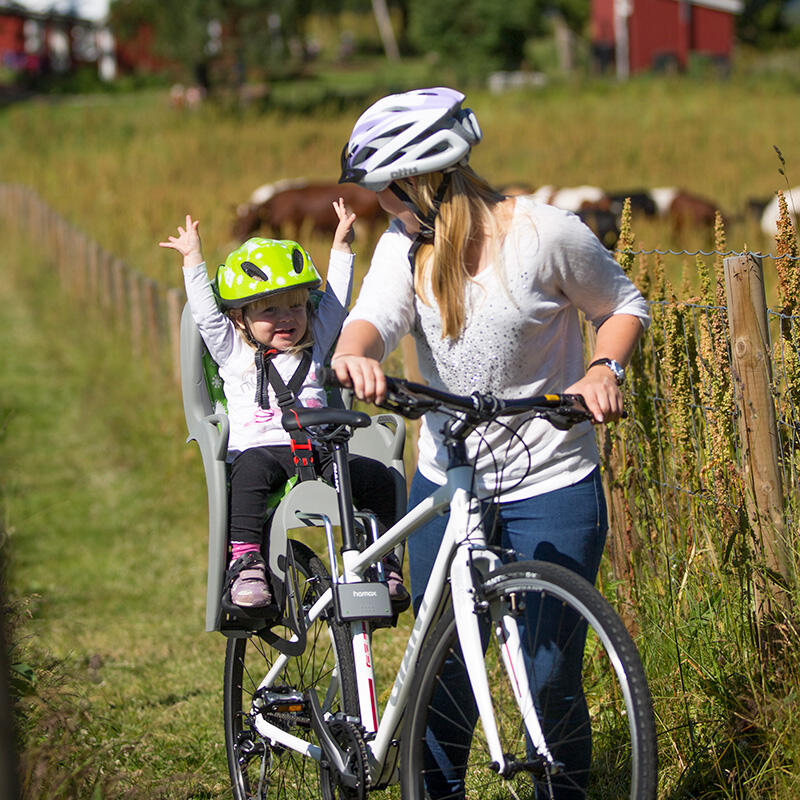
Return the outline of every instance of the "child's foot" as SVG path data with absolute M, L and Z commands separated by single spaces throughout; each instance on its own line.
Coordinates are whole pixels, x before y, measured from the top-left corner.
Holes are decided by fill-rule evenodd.
M 391 607 L 394 614 L 398 614 L 404 611 L 409 607 L 411 599 L 409 593 L 403 583 L 403 579 L 399 560 L 392 552 L 384 557 L 382 561 L 384 576 L 388 586 L 390 598 Z
M 227 581 L 230 588 L 231 602 L 236 605 L 249 608 L 269 605 L 272 601 L 272 595 L 266 580 L 266 565 L 261 555 L 255 552 L 248 552 L 231 563 L 227 575 Z

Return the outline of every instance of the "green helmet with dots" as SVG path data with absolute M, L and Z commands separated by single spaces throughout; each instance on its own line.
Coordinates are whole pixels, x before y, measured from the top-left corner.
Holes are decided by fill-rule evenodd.
M 248 240 L 228 255 L 224 264 L 219 266 L 216 277 L 215 290 L 221 306 L 226 309 L 239 308 L 265 296 L 300 288 L 314 289 L 321 284 L 321 279 L 310 256 L 302 246 L 292 240 L 277 240 L 255 237 Z

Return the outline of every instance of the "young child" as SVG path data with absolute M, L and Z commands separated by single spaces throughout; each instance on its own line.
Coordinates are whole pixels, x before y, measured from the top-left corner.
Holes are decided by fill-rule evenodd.
M 323 407 L 327 398 L 317 379 L 317 370 L 335 342 L 347 313 L 352 285 L 353 252 L 350 246 L 356 214 L 347 214 L 342 198 L 333 204 L 339 219 L 332 246 L 325 290 L 316 309 L 309 303 L 309 291 L 322 283 L 309 254 L 295 241 L 252 238 L 232 252 L 218 269 L 213 290 L 208 279 L 199 233 L 199 222 L 187 214 L 185 226 L 159 245 L 182 253 L 185 285 L 192 315 L 223 380 L 229 418 L 230 502 L 231 559 L 225 584 L 232 604 L 248 608 L 264 607 L 272 602 L 265 561 L 261 553 L 268 497 L 301 469 L 304 478 L 315 475 L 306 443 L 297 451 L 282 426 L 278 395 L 290 389 L 299 403 L 307 407 Z M 358 508 L 374 512 L 382 526 L 390 527 L 394 520 L 394 487 L 389 468 L 371 459 L 351 455 L 350 462 L 354 503 Z M 399 562 L 392 554 L 383 560 L 393 608 L 398 613 L 409 606 L 410 597 L 402 582 Z M 332 464 L 317 464 L 317 472 L 325 476 Z

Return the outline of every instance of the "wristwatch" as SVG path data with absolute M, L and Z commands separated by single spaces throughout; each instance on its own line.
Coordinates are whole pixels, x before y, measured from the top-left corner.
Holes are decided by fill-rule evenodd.
M 589 364 L 587 370 L 598 365 L 603 365 L 608 367 L 614 375 L 618 386 L 620 386 L 624 383 L 625 375 L 625 369 L 616 360 L 608 358 L 600 358 Z

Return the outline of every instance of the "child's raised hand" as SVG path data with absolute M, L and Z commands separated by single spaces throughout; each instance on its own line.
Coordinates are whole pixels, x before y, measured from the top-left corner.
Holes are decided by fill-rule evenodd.
M 159 242 L 159 246 L 176 250 L 184 256 L 184 267 L 195 266 L 203 262 L 201 242 L 198 230 L 200 220 L 192 220 L 191 216 L 187 213 L 185 227 L 178 226 L 178 236 L 169 236 L 167 241 Z
M 335 232 L 332 249 L 343 251 L 349 253 L 353 252 L 350 245 L 354 238 L 353 224 L 356 219 L 356 213 L 347 213 L 343 198 L 340 197 L 338 201 L 333 201 L 333 206 L 339 219 L 339 223 Z

